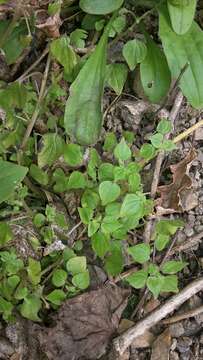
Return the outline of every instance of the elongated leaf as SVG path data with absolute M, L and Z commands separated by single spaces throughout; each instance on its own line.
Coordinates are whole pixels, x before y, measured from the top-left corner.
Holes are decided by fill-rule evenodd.
M 170 86 L 171 78 L 170 72 L 168 66 L 165 56 L 161 49 L 157 46 L 151 38 L 147 34 L 147 54 L 140 66 L 140 70 L 141 80 L 144 91 L 146 95 L 150 101 L 155 103 L 159 102 L 162 98 L 166 96 Z
M 101 15 L 110 13 L 120 8 L 124 0 L 80 0 L 80 6 L 82 10 L 90 14 L 94 14 Z
M 194 21 L 189 31 L 183 35 L 178 35 L 171 29 L 169 16 L 166 8 L 160 8 L 160 35 L 164 49 L 173 78 L 177 78 L 186 64 L 188 64 L 188 67 L 182 75 L 180 82 L 180 87 L 183 93 L 187 98 L 191 105 L 196 108 L 200 108 L 203 107 L 203 84 L 201 76 L 203 65 L 203 32 L 198 25 Z
M 22 181 L 26 174 L 28 170 L 26 167 L 23 167 L 6 161 L 0 160 L 0 203 L 8 199 L 14 190 L 16 186 L 17 185 Z
M 187 32 L 190 28 L 192 24 L 194 18 L 197 1 L 198 0 L 189 0 L 185 5 L 185 3 L 178 5 L 174 5 L 173 0 L 168 0 L 168 8 L 173 29 L 177 34 L 181 35 Z
M 111 21 L 106 28 L 94 52 L 87 61 L 72 84 L 70 90 L 70 95 L 67 101 L 66 105 L 64 122 L 67 133 L 79 143 L 83 145 L 87 145 L 94 144 L 97 140 L 99 136 L 102 124 L 102 105 L 101 105 L 103 93 L 105 77 L 106 59 L 106 55 L 108 35 L 111 25 Z

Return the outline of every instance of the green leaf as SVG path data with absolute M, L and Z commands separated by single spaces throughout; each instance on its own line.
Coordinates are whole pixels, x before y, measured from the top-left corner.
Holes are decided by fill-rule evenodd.
M 70 95 L 67 101 L 65 110 L 64 123 L 67 134 L 75 139 L 80 145 L 90 145 L 96 142 L 100 134 L 103 119 L 102 106 L 102 101 L 105 79 L 106 57 L 108 36 L 111 25 L 111 20 L 105 29 L 103 34 L 94 52 L 90 56 L 72 84 L 70 88 Z
M 172 76 L 175 80 L 179 77 L 184 67 L 188 64 L 187 68 L 181 76 L 179 83 L 179 85 L 184 95 L 192 106 L 199 109 L 203 107 L 203 83 L 200 75 L 203 64 L 203 32 L 197 24 L 194 21 L 189 31 L 182 35 L 178 35 L 171 29 L 169 16 L 166 9 L 162 8 L 160 12 L 159 32 Z
M 33 295 L 28 295 L 24 300 L 21 306 L 20 307 L 20 312 L 22 316 L 30 320 L 35 321 L 41 321 L 41 320 L 38 315 L 38 313 L 41 308 L 42 304 L 40 300 L 37 296 Z
M 83 223 L 83 224 L 88 225 L 93 216 L 93 209 L 85 207 L 86 208 L 78 208 L 78 213 L 79 211 L 80 218 Z
M 177 148 L 176 147 L 176 146 L 172 140 L 164 140 L 162 144 L 161 148 L 166 151 L 171 151 Z
M 108 85 L 115 91 L 117 95 L 120 95 L 122 93 L 126 80 L 127 80 L 128 70 L 125 64 L 114 63 L 107 66 L 106 80 Z
M 80 2 L 79 4 L 81 9 L 85 12 L 91 14 L 102 15 L 110 13 L 120 8 L 123 3 L 124 0 L 100 0 L 80 0 Z
M 85 41 L 88 35 L 88 34 L 85 30 L 77 28 L 77 29 L 72 32 L 71 31 L 70 37 L 70 41 L 71 45 L 75 46 L 77 48 L 84 48 L 85 46 Z
M 15 63 L 21 54 L 24 49 L 28 44 L 24 44 L 22 40 L 26 38 L 27 34 L 27 27 L 25 22 L 23 21 L 18 22 L 18 21 L 11 25 L 11 24 L 12 20 L 4 20 L 2 19 L 0 23 L 0 38 L 2 38 L 7 30 L 10 26 L 12 27 L 12 31 L 9 31 L 5 41 L 2 47 L 5 54 L 7 64 L 10 65 Z
M 141 270 L 139 270 L 126 277 L 126 279 L 125 279 L 130 285 L 136 289 L 139 289 L 144 287 L 145 286 L 148 275 L 147 271 Z
M 127 171 L 126 167 L 124 166 L 115 166 L 114 169 L 114 179 L 115 181 L 119 181 L 126 180 L 128 172 Z
M 72 279 L 72 282 L 74 286 L 82 290 L 86 289 L 86 287 L 87 289 L 90 283 L 89 271 L 87 269 L 85 272 L 74 275 Z
M 104 163 L 102 164 L 101 164 L 98 170 L 98 177 L 100 182 L 107 180 L 113 180 L 114 178 L 113 171 L 114 173 L 114 166 L 112 164 L 108 163 Z
M 96 233 L 100 226 L 100 222 L 96 220 L 93 220 L 89 222 L 88 229 L 88 236 L 90 237 Z
M 11 315 L 13 308 L 13 306 L 11 302 L 9 302 L 2 297 L 0 295 L 0 312 L 3 313 L 4 316 L 3 316 L 5 320 Z
M 163 234 L 158 234 L 155 241 L 155 246 L 158 251 L 162 251 L 166 246 L 168 243 L 170 239 L 169 235 Z
M 161 133 L 157 133 L 153 135 L 150 138 L 150 140 L 152 144 L 155 148 L 159 148 L 158 149 L 162 147 L 162 145 L 164 138 L 162 134 Z
M 168 261 L 164 263 L 161 267 L 161 271 L 165 274 L 175 274 L 180 271 L 189 264 L 187 262 L 171 260 L 172 261 Z
M 139 244 L 128 248 L 128 253 L 133 257 L 134 261 L 138 262 L 138 263 L 142 264 L 148 261 L 150 257 L 150 245 L 148 244 Z
M 138 192 L 136 191 L 140 190 L 141 186 L 141 177 L 139 173 L 133 173 L 135 174 L 130 174 L 128 178 L 128 182 L 129 192 L 131 193 Z
M 120 195 L 120 187 L 116 184 L 110 181 L 103 181 L 99 186 L 99 194 L 102 201 L 102 205 L 104 206 L 116 200 Z
M 114 155 L 116 159 L 123 161 L 129 160 L 131 157 L 131 151 L 124 138 L 122 138 L 119 144 L 117 144 L 114 150 Z
M 190 28 L 192 24 L 195 14 L 197 0 L 188 0 L 187 3 L 179 4 L 178 6 L 174 4 L 173 0 L 168 0 L 167 5 L 168 3 L 168 9 L 170 16 L 171 22 L 173 29 L 177 34 L 182 35 L 187 32 Z
M 38 164 L 40 168 L 44 167 L 46 165 L 51 165 L 62 155 L 64 148 L 64 141 L 58 134 L 52 133 L 48 133 L 42 136 L 43 142 L 43 147 L 39 154 L 38 155 Z
M 178 279 L 176 275 L 167 275 L 169 276 L 164 276 L 164 280 L 162 284 L 161 291 L 162 292 L 172 292 L 177 293 L 178 291 Z
M 172 126 L 170 121 L 165 119 L 162 119 L 159 123 L 157 127 L 157 132 L 162 133 L 160 134 L 164 135 L 168 133 L 172 130 Z
M 46 296 L 46 299 L 50 302 L 55 305 L 60 306 L 63 301 L 65 300 L 66 296 L 65 292 L 59 289 L 55 289 L 57 290 L 54 290 L 49 294 Z
M 87 264 L 86 261 L 86 257 L 84 256 L 77 256 L 72 258 L 67 261 L 66 266 L 67 270 L 73 274 L 73 275 L 84 272 L 86 269 Z
M 38 228 L 42 227 L 44 224 L 46 220 L 46 218 L 43 214 L 39 213 L 35 215 L 33 221 L 34 225 Z
M 112 233 L 122 227 L 122 224 L 112 216 L 105 216 L 101 224 L 101 228 L 102 232 L 107 233 Z
M 52 277 L 52 284 L 57 287 L 60 287 L 65 285 L 67 278 L 67 272 L 62 269 L 58 269 L 54 270 Z
M 25 299 L 28 295 L 28 289 L 26 287 L 22 287 L 21 283 L 16 290 L 14 295 L 15 299 L 20 300 L 21 300 Z
M 121 16 L 117 16 L 112 25 L 112 28 L 110 32 L 109 36 L 114 35 L 111 37 L 114 37 L 116 33 L 119 34 L 123 31 L 126 25 L 126 16 L 124 15 L 119 15 Z
M 86 186 L 86 179 L 84 174 L 78 171 L 73 171 L 75 172 L 72 172 L 69 178 L 67 186 L 67 189 L 71 190 L 72 189 L 84 189 Z
M 115 246 L 116 247 L 112 248 L 111 253 L 105 260 L 105 269 L 109 275 L 114 276 L 118 275 L 122 272 L 123 266 L 123 258 L 121 249 L 119 247 Z
M 114 133 L 113 132 L 109 132 L 108 134 L 107 132 L 105 139 L 103 147 L 103 150 L 109 152 L 113 152 L 114 149 L 117 144 L 117 139 Z
M 157 298 L 161 291 L 164 281 L 164 277 L 160 275 L 158 276 L 149 276 L 147 280 L 147 285 L 148 289 L 152 292 L 155 298 Z
M 150 265 L 149 263 L 148 272 L 150 275 L 156 275 L 154 276 L 160 275 L 159 272 L 159 267 L 156 265 L 151 263 Z
M 145 58 L 147 54 L 147 48 L 144 42 L 141 41 L 136 39 L 132 39 L 134 40 L 129 40 L 124 46 L 122 52 L 125 59 L 131 71 L 134 70 L 138 63 L 141 63 Z
M 66 144 L 64 148 L 64 159 L 67 164 L 73 167 L 82 165 L 83 160 L 83 155 L 82 150 L 80 146 L 76 144 Z
M 110 239 L 108 234 L 105 234 L 100 231 L 99 231 L 93 235 L 91 239 L 91 241 L 92 247 L 94 251 L 98 257 L 103 258 L 110 249 Z
M 55 170 L 53 174 L 53 179 L 55 183 L 54 187 L 54 191 L 59 192 L 64 192 L 67 188 L 68 179 L 62 169 L 59 168 Z
M 7 223 L 3 222 L 1 222 L 0 225 L 0 246 L 4 246 L 7 243 L 12 240 L 13 236 L 12 231 L 10 227 Z
M 41 266 L 40 262 L 34 259 L 30 258 L 29 257 L 27 271 L 29 280 L 30 280 L 33 285 L 36 285 L 40 283 L 41 277 Z
M 73 49 L 69 44 L 68 38 L 65 36 L 61 36 L 60 38 L 53 40 L 50 47 L 51 53 L 54 57 L 64 68 L 65 73 L 69 75 L 73 73 L 72 72 L 77 63 L 77 56 Z
M 0 160 L 0 203 L 1 203 L 9 198 L 12 194 L 15 189 L 16 186 L 22 181 L 26 174 L 28 170 L 27 168 L 22 166 L 11 163 L 6 161 Z
M 171 77 L 167 62 L 164 54 L 158 45 L 156 45 L 154 41 L 147 34 L 147 54 L 140 66 L 140 70 L 141 82 L 145 93 L 149 100 L 153 103 L 157 103 L 167 95 L 170 85 L 171 81 Z
M 111 203 L 107 205 L 105 209 L 105 213 L 106 215 L 114 217 L 114 219 L 117 219 L 119 217 L 120 213 L 121 204 L 117 202 L 113 202 L 115 203 Z
M 121 217 L 129 216 L 134 215 L 138 217 L 142 215 L 144 208 L 145 198 L 141 193 L 140 195 L 134 194 L 127 194 L 125 197 L 121 207 L 120 214 Z
M 48 184 L 49 178 L 47 173 L 41 169 L 36 165 L 35 164 L 31 164 L 29 173 L 32 178 L 36 181 L 42 185 L 46 186 Z
M 100 201 L 99 195 L 94 191 L 92 190 L 87 189 L 83 194 L 81 199 L 81 203 L 83 207 L 87 207 L 93 209 L 95 209 L 99 203 Z
M 156 223 L 155 228 L 156 233 L 170 235 L 174 235 L 176 232 L 178 228 L 182 228 L 184 226 L 184 222 L 181 220 L 161 220 Z
M 144 158 L 145 160 L 149 160 L 153 158 L 156 154 L 156 150 L 153 145 L 149 144 L 143 144 L 141 148 L 140 149 L 140 156 Z

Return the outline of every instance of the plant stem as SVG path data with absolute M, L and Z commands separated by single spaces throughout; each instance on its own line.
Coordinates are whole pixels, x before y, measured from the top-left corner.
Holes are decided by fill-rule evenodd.
M 196 123 L 196 124 L 192 126 L 188 129 L 184 131 L 173 139 L 173 141 L 175 144 L 179 142 L 190 135 L 192 133 L 196 130 L 202 126 L 203 126 L 203 120 L 200 120 L 200 121 Z

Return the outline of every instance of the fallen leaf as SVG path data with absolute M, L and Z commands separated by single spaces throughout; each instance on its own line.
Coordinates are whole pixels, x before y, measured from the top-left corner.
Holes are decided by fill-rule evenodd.
M 169 213 L 189 211 L 197 205 L 197 200 L 196 195 L 194 192 L 192 179 L 189 175 L 189 171 L 193 160 L 196 158 L 197 154 L 195 150 L 191 149 L 190 151 L 184 159 L 178 163 L 170 166 L 170 169 L 173 175 L 173 180 L 171 184 L 167 185 L 159 186 L 158 191 L 161 195 L 157 202 L 157 211 L 159 215 Z
M 152 346 L 152 350 L 151 359 L 149 360 L 169 360 L 169 355 L 171 344 L 171 336 L 168 328 L 162 333 L 160 334 L 154 342 Z
M 48 16 L 46 11 L 44 10 L 40 10 L 36 12 L 37 21 L 36 27 L 44 32 L 48 37 L 52 38 L 56 38 L 60 37 L 60 34 L 59 29 L 62 23 L 60 17 L 59 13 L 57 13 L 52 16 Z
M 105 353 L 108 344 L 113 334 L 117 330 L 121 315 L 127 303 L 129 291 L 112 285 L 107 285 L 96 290 L 85 293 L 72 299 L 67 300 L 61 307 L 53 319 L 56 325 L 47 329 L 42 329 L 39 336 L 40 343 L 49 360 L 63 360 L 96 359 Z
M 160 301 L 158 299 L 152 298 L 152 299 L 148 301 L 144 307 L 144 313 L 147 314 L 151 312 L 157 308 L 160 304 Z

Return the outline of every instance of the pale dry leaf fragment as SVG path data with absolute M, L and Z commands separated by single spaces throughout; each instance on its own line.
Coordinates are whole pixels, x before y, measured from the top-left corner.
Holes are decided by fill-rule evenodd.
M 46 11 L 42 10 L 40 10 L 36 12 L 37 21 L 36 27 L 44 32 L 48 37 L 52 38 L 56 38 L 60 37 L 60 34 L 59 29 L 62 23 L 59 13 L 57 13 L 52 16 L 48 16 Z
M 41 330 L 39 337 L 42 348 L 50 360 L 68 360 L 91 359 L 95 360 L 104 354 L 109 343 L 118 326 L 122 313 L 127 303 L 129 291 L 114 285 L 106 285 L 96 290 L 88 292 L 66 301 L 61 307 L 58 312 L 54 317 L 55 326 Z
M 157 201 L 157 209 L 159 214 L 166 214 L 170 213 L 177 212 L 189 211 L 197 205 L 197 197 L 194 191 L 193 186 L 193 182 L 189 174 L 189 171 L 192 164 L 192 161 L 196 158 L 197 154 L 195 149 L 191 149 L 185 158 L 178 163 L 170 166 L 170 169 L 172 173 L 173 179 L 172 183 L 168 185 L 158 186 L 158 192 L 160 193 L 160 197 Z
M 151 359 L 149 360 L 169 360 L 169 355 L 171 344 L 171 335 L 169 329 L 167 329 L 162 333 L 160 334 L 154 342 L 152 346 L 152 350 Z

